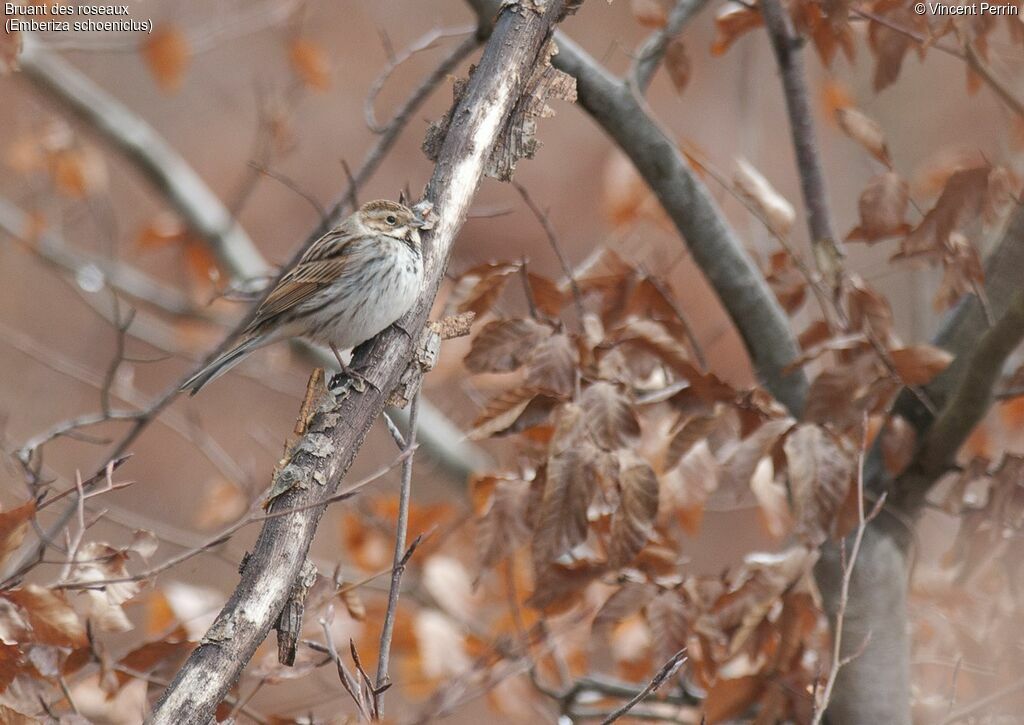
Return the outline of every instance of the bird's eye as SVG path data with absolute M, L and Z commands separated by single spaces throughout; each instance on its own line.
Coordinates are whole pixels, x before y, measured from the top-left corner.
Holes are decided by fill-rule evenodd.
M 390 225 L 395 225 L 397 221 L 396 217 L 393 215 L 388 215 L 386 218 L 386 222 Z

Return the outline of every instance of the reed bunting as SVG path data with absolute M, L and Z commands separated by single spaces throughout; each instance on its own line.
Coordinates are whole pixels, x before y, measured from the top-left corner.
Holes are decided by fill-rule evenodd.
M 341 361 L 339 351 L 353 348 L 381 332 L 409 310 L 417 298 L 423 279 L 420 229 L 426 225 L 422 218 L 404 205 L 386 200 L 378 200 L 367 203 L 312 244 L 295 265 L 282 277 L 263 302 L 237 344 L 211 362 L 180 387 L 193 395 L 208 383 L 223 374 L 254 350 L 280 340 L 298 337 L 330 346 L 344 371 L 350 373 Z

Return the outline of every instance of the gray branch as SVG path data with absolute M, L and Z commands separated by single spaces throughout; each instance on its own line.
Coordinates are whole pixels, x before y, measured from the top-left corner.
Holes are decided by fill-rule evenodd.
M 47 50 L 38 39 L 24 33 L 24 43 L 19 62 L 23 75 L 123 154 L 164 194 L 172 206 L 195 232 L 208 242 L 219 262 L 241 282 L 268 274 L 268 267 L 251 240 L 216 196 L 182 157 L 144 120 L 104 91 L 58 55 Z
M 767 390 L 795 414 L 802 409 L 807 387 L 806 377 L 801 369 L 787 374 L 783 371 L 798 355 L 798 347 L 787 318 L 757 267 L 727 222 L 705 186 L 697 179 L 673 141 L 667 138 L 643 107 L 631 84 L 614 77 L 562 32 L 555 33 L 559 53 L 551 60 L 556 67 L 576 78 L 579 103 L 627 155 L 654 193 L 684 239 L 695 261 L 709 281 L 741 336 L 756 373 Z M 481 19 L 493 17 L 499 3 L 495 0 L 467 0 Z
M 363 394 L 352 394 L 332 403 L 325 397 L 276 482 L 295 484 L 275 499 L 271 511 L 291 511 L 285 515 L 269 517 L 242 571 L 241 581 L 199 646 L 195 649 L 155 707 L 151 723 L 205 723 L 273 625 L 300 570 L 324 506 L 321 502 L 335 491 L 377 417 L 417 351 L 417 343 L 444 274 L 456 235 L 461 227 L 491 151 L 535 65 L 543 59 L 543 49 L 564 5 L 563 0 L 548 0 L 542 12 L 530 9 L 538 4 L 506 4 L 500 12 L 492 36 L 462 99 L 456 108 L 425 196 L 432 201 L 440 220 L 426 240 L 425 288 L 413 310 L 402 320 L 401 329 L 391 328 L 358 350 L 354 363 L 373 384 Z

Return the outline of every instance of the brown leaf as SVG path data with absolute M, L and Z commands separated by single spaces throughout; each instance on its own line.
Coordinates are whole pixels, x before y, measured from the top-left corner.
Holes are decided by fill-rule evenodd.
M 742 4 L 738 2 L 729 2 L 724 4 L 715 19 L 716 36 L 711 49 L 712 55 L 717 56 L 724 54 L 737 39 L 748 32 L 763 25 L 762 16 L 758 8 Z
M 616 385 L 603 381 L 599 381 L 587 387 L 580 397 L 579 404 L 583 417 L 583 422 L 595 443 L 606 451 L 628 446 L 636 442 L 640 434 L 640 425 L 635 411 L 630 400 Z
M 85 629 L 77 613 L 68 605 L 63 597 L 57 593 L 34 584 L 29 584 L 22 588 L 9 591 L 1 595 L 22 609 L 31 629 L 32 643 L 69 647 L 85 646 L 86 641 Z
M 550 458 L 547 463 L 543 490 L 533 536 L 532 549 L 535 572 L 539 573 L 586 539 L 588 526 L 587 509 L 598 485 L 595 461 L 597 452 L 592 445 L 584 444 L 572 448 Z
M 568 297 L 552 280 L 529 271 L 527 275 L 535 305 L 542 314 L 556 318 L 560 315 L 562 309 L 567 301 Z
M 787 438 L 783 447 L 786 454 L 797 533 L 817 545 L 826 540 L 832 531 L 835 516 L 846 497 L 853 473 L 853 462 L 848 454 L 824 428 L 813 424 L 801 424 Z
M 907 233 L 911 229 L 905 221 L 905 216 L 909 201 L 909 186 L 896 172 L 889 171 L 873 177 L 861 195 L 859 201 L 860 224 L 847 235 L 847 240 L 863 240 L 867 242 L 874 242 L 884 238 Z
M 651 583 L 627 581 L 608 598 L 598 611 L 592 623 L 592 632 L 599 637 L 607 637 L 608 633 L 613 627 L 624 619 L 640 611 L 654 598 L 658 591 L 657 587 Z
M 766 275 L 766 280 L 784 310 L 791 315 L 798 311 L 805 301 L 807 292 L 807 280 L 797 267 L 792 257 L 788 252 L 782 251 L 771 254 L 770 267 Z
M 326 51 L 319 43 L 311 39 L 302 37 L 296 37 L 289 43 L 289 56 L 293 70 L 306 87 L 319 91 L 325 91 L 331 88 L 331 64 Z
M 676 37 L 670 40 L 666 48 L 664 59 L 664 63 L 670 79 L 677 92 L 681 94 L 688 84 L 692 71 L 691 63 L 684 43 L 681 38 Z
M 869 330 L 884 342 L 889 340 L 892 333 L 893 321 L 892 309 L 888 301 L 856 276 L 851 276 L 848 299 L 851 328 L 855 330 Z
M 730 679 L 718 679 L 708 691 L 703 704 L 703 715 L 708 725 L 712 725 L 738 717 L 748 710 L 759 698 L 766 685 L 766 678 L 756 675 Z
M 517 549 L 529 537 L 529 529 L 526 522 L 526 509 L 530 488 L 528 483 L 518 480 L 498 480 L 495 485 L 490 504 L 478 522 L 478 534 L 477 538 L 480 554 L 480 565 L 483 570 L 490 569 Z
M 664 6 L 657 0 L 632 0 L 631 5 L 633 15 L 636 20 L 641 26 L 655 29 L 664 27 L 667 21 L 667 12 Z
M 0 563 L 5 562 L 8 556 L 21 546 L 28 529 L 29 522 L 35 512 L 36 506 L 35 501 L 31 500 L 17 508 L 0 513 Z
M 576 562 L 572 565 L 552 564 L 535 573 L 533 593 L 527 602 L 529 606 L 545 611 L 550 616 L 566 610 L 579 602 L 585 589 L 605 571 L 604 566 L 587 562 Z
M 506 431 L 517 421 L 537 395 L 539 391 L 523 386 L 504 391 L 494 398 L 488 401 L 484 410 L 473 423 L 473 427 L 467 434 L 470 439 L 479 440 L 493 436 Z
M 715 413 L 705 413 L 691 416 L 683 421 L 677 428 L 669 444 L 664 463 L 664 468 L 669 469 L 675 467 L 686 453 L 697 443 L 707 438 L 709 434 L 719 423 L 719 415 Z
M 930 345 L 923 344 L 892 350 L 890 352 L 891 359 L 902 381 L 908 385 L 927 385 L 953 361 L 953 355 L 947 351 Z
M 723 462 L 724 482 L 736 491 L 745 491 L 748 487 L 758 463 L 775 448 L 777 441 L 795 424 L 791 417 L 769 419 L 725 454 Z
M 577 369 L 579 362 L 579 354 L 574 341 L 564 333 L 558 333 L 541 340 L 533 349 L 527 367 L 527 385 L 566 397 L 571 396 L 576 386 Z
M 887 166 L 891 166 L 891 160 L 882 129 L 878 123 L 862 112 L 854 108 L 844 108 L 837 111 L 837 120 L 840 127 L 846 135 L 859 144 L 873 156 Z
M 661 476 L 663 499 L 661 509 L 664 517 L 674 516 L 680 524 L 691 536 L 699 533 L 708 497 L 716 490 L 719 484 L 719 465 L 709 448 L 707 440 L 700 440 L 684 455 L 676 466 Z
M 673 590 L 661 591 L 646 607 L 646 618 L 651 631 L 654 652 L 653 653 L 657 661 L 666 661 L 673 654 L 686 646 L 690 627 L 690 613 L 685 599 L 681 591 Z
M 740 158 L 737 162 L 737 171 L 733 178 L 734 185 L 738 194 L 748 202 L 776 233 L 783 237 L 788 236 L 795 220 L 795 212 L 791 203 L 781 195 L 759 171 L 744 159 Z
M 894 415 L 889 420 L 881 432 L 880 444 L 886 471 L 894 477 L 901 473 L 912 461 L 915 452 L 917 436 L 913 426 L 902 416 Z
M 551 335 L 552 331 L 548 325 L 541 324 L 530 318 L 496 320 L 486 324 L 474 338 L 469 352 L 464 359 L 464 363 L 469 370 L 475 373 L 509 372 L 518 369 L 532 356 L 538 344 Z
M 869 44 L 876 60 L 876 65 L 873 84 L 875 92 L 879 92 L 895 82 L 899 75 L 905 55 L 914 43 L 907 31 L 921 32 L 925 37 L 929 36 L 926 18 L 911 11 L 911 6 L 902 0 L 882 0 L 873 9 L 875 14 L 883 18 L 884 22 L 873 20 L 869 22 Z
M 192 49 L 184 32 L 178 26 L 167 24 L 154 31 L 143 44 L 141 51 L 148 67 L 160 89 L 166 92 L 174 92 L 180 89 L 187 69 L 191 60 Z
M 644 548 L 653 531 L 653 524 L 658 512 L 658 480 L 650 466 L 633 453 L 620 457 L 620 474 L 619 478 L 620 504 L 612 517 L 609 564 L 616 568 L 628 565 L 639 551 Z
M 458 279 L 452 294 L 452 299 L 457 301 L 457 311 L 461 313 L 469 311 L 476 313 L 478 319 L 491 309 L 511 275 L 519 271 L 519 265 L 507 263 L 486 263 L 472 268 L 463 273 Z
M 980 257 L 976 248 L 964 235 L 958 232 L 952 232 L 949 237 L 942 259 L 943 268 L 943 278 L 932 304 L 938 312 L 953 306 L 964 294 L 979 289 L 984 283 L 985 277 Z
M 935 205 L 904 241 L 896 258 L 907 258 L 924 255 L 931 256 L 941 254 L 946 249 L 952 234 L 970 221 L 977 218 L 984 208 L 988 194 L 990 167 L 980 166 L 973 168 L 960 170 L 950 175 Z
M 108 177 L 106 163 L 101 153 L 93 146 L 75 146 L 61 149 L 52 153 L 49 160 L 54 187 L 66 196 L 73 198 L 85 198 L 107 189 Z
M 760 518 L 770 536 L 778 542 L 788 534 L 793 524 L 793 517 L 789 504 L 786 488 L 783 483 L 776 480 L 771 456 L 766 456 L 758 462 L 750 481 L 751 490 L 758 502 Z

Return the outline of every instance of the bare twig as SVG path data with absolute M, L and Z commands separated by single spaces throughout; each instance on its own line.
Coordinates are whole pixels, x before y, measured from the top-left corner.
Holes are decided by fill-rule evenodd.
M 634 707 L 659 688 L 686 662 L 686 649 L 679 651 L 668 660 L 659 670 L 647 685 L 629 701 L 621 707 L 614 711 L 602 721 L 602 725 L 609 725 L 625 715 Z
M 523 199 L 527 206 L 538 220 L 544 230 L 550 245 L 557 258 L 569 285 L 580 324 L 584 321 L 585 310 L 582 294 L 579 288 L 571 266 L 565 256 L 552 223 L 548 215 L 538 207 L 525 187 L 518 182 L 512 181 L 513 185 Z
M 387 130 L 388 124 L 381 125 L 377 120 L 374 108 L 376 100 L 386 83 L 397 68 L 419 53 L 434 48 L 440 40 L 471 34 L 477 30 L 475 26 L 451 28 L 435 28 L 425 33 L 396 56 L 389 48 L 388 57 L 388 63 L 371 85 L 364 103 L 364 115 L 367 126 L 375 133 L 382 133 Z
M 833 626 L 833 642 L 832 661 L 826 683 L 815 702 L 812 724 L 819 725 L 824 716 L 840 670 L 846 662 L 842 655 L 843 627 L 849 600 L 850 584 L 867 527 L 883 508 L 886 497 L 885 493 L 879 497 L 869 515 L 865 516 L 864 501 L 864 461 L 867 443 L 867 426 L 865 421 L 862 442 L 858 456 L 857 475 L 856 480 L 857 490 L 858 522 L 849 556 L 845 557 L 845 540 L 843 544 L 843 570 L 838 609 Z
M 387 608 L 381 631 L 378 663 L 375 680 L 375 691 L 379 691 L 390 682 L 389 668 L 391 642 L 399 597 L 402 575 L 407 564 L 418 543 L 418 539 L 407 551 L 406 543 L 411 492 L 413 461 L 412 452 L 416 442 L 418 404 L 419 394 L 412 399 L 409 423 L 409 431 L 405 439 L 404 451 L 408 453 L 403 463 L 398 513 L 396 523 L 394 554 Z M 375 710 L 379 715 L 382 705 L 382 699 L 375 696 Z
M 707 5 L 708 0 L 677 0 L 669 14 L 665 25 L 652 33 L 645 41 L 636 54 L 629 79 L 641 94 L 646 91 L 660 64 L 671 41 L 678 35 L 689 20 Z
M 802 42 L 793 29 L 788 13 L 779 0 L 761 0 L 761 11 L 770 36 L 782 77 L 792 139 L 800 177 L 803 198 L 807 213 L 810 238 L 817 267 L 837 295 L 840 282 L 840 267 L 843 254 L 840 242 L 836 236 L 829 208 L 828 198 L 814 126 L 802 57 L 800 50 Z

